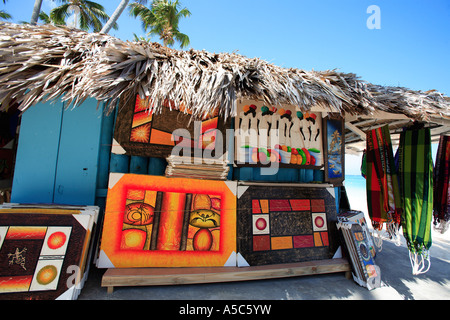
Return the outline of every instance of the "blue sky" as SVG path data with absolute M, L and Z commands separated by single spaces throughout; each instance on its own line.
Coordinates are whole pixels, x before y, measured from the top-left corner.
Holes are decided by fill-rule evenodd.
M 387 1 L 379 0 L 318 0 L 314 1 L 292 0 L 221 0 L 180 0 L 192 13 L 191 17 L 183 20 L 180 27 L 181 31 L 189 35 L 192 48 L 214 52 L 237 52 L 248 57 L 258 57 L 280 66 L 319 70 L 334 69 L 355 73 L 363 79 L 376 84 L 402 86 L 418 90 L 436 89 L 450 96 L 450 82 L 449 78 L 450 64 L 450 1 L 446 0 L 391 0 Z M 111 34 L 124 40 L 133 40 L 133 33 L 144 35 L 140 21 L 133 18 L 125 11 L 119 21 L 120 30 L 111 32 Z M 4 9 L 12 14 L 15 22 L 30 19 L 34 0 L 8 0 L 6 5 L 0 4 L 0 9 Z M 365 11 L 373 3 L 381 9 L 381 29 L 369 30 L 365 23 L 370 15 Z M 120 0 L 96 0 L 105 6 L 107 13 L 111 15 Z M 43 10 L 49 12 L 51 0 L 44 0 Z
M 192 16 L 182 21 L 179 30 L 189 35 L 192 48 L 200 50 L 204 49 L 211 52 L 235 52 L 251 58 L 257 57 L 283 67 L 321 70 L 332 69 L 355 73 L 364 80 L 381 85 L 403 86 L 416 90 L 435 89 L 450 96 L 450 0 L 339 0 L 317 0 L 313 1 L 295 0 L 180 0 L 182 4 L 191 11 Z M 8 0 L 6 4 L 0 3 L 0 10 L 4 9 L 13 16 L 13 22 L 30 20 L 34 0 Z M 120 29 L 116 31 L 112 30 L 110 34 L 124 40 L 133 40 L 133 33 L 144 35 L 140 21 L 130 17 L 127 9 L 118 21 Z M 372 15 L 367 13 L 367 9 L 371 4 L 380 7 L 381 29 L 368 29 L 365 22 Z M 95 0 L 103 5 L 110 16 L 113 12 L 120 0 Z M 42 11 L 50 12 L 52 0 L 44 0 Z

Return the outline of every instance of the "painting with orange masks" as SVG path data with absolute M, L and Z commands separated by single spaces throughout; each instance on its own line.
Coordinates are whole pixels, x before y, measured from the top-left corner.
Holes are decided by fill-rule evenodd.
M 190 267 L 235 265 L 236 237 L 236 182 L 174 178 L 144 175 L 111 173 L 105 215 L 98 267 L 103 268 L 142 267 Z

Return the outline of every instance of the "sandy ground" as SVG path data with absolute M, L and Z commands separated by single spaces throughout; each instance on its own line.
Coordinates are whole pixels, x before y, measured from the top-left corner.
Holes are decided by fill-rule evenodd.
M 323 275 L 253 281 L 209 284 L 169 286 L 137 287 L 124 287 L 116 288 L 112 294 L 107 294 L 106 289 L 101 287 L 101 277 L 105 271 L 92 267 L 88 280 L 80 295 L 78 300 L 194 300 L 198 301 L 219 300 L 247 301 L 252 300 L 450 300 L 450 230 L 443 234 L 432 232 L 433 244 L 430 250 L 431 266 L 427 273 L 419 275 L 413 275 L 409 258 L 409 254 L 403 236 L 399 245 L 384 237 L 381 251 L 377 254 L 375 261 L 381 270 L 382 286 L 376 289 L 369 290 L 344 277 L 343 273 Z M 365 190 L 350 193 L 349 198 L 352 209 L 367 212 Z
M 115 288 L 113 294 L 107 294 L 106 289 L 101 287 L 101 280 L 104 270 L 92 268 L 87 282 L 80 295 L 78 300 L 193 300 L 197 301 L 218 300 L 248 301 L 253 300 L 450 300 L 450 241 L 448 233 L 444 235 L 433 233 L 433 245 L 430 250 L 431 260 L 431 267 L 427 273 L 419 275 L 412 275 L 408 252 L 403 237 L 399 247 L 387 238 L 383 240 L 382 250 L 377 255 L 375 260 L 381 271 L 382 284 L 380 288 L 369 290 L 344 277 L 343 273 L 323 275 L 253 281 L 209 284 L 169 286 L 135 287 L 121 287 Z

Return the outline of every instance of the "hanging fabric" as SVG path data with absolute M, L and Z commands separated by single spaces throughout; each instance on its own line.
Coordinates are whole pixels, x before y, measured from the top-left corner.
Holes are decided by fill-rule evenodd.
M 450 136 L 441 136 L 439 141 L 434 174 L 434 196 L 433 213 L 435 230 L 444 234 L 448 229 L 450 224 L 450 186 L 449 182 L 450 174 Z
M 381 231 L 385 223 L 386 229 L 391 237 L 399 243 L 399 230 L 401 223 L 401 215 L 402 207 L 397 172 L 395 165 L 389 129 L 388 125 L 371 130 L 366 133 L 366 185 L 368 212 L 375 230 Z
M 362 157 L 361 166 L 360 171 L 361 169 L 361 176 L 365 178 L 366 178 L 366 172 L 367 168 L 366 161 L 366 150 L 364 149 Z
M 433 202 L 433 165 L 431 151 L 431 137 L 429 128 L 415 129 L 417 128 L 407 128 L 400 135 L 399 156 L 400 154 L 399 169 L 403 207 L 402 222 L 403 234 L 407 242 L 412 268 L 413 275 L 428 272 L 430 265 L 429 249 L 432 243 L 431 236 L 431 229 Z

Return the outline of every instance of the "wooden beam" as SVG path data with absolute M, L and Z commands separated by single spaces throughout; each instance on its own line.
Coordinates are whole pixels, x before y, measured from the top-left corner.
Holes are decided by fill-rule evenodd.
M 269 279 L 332 273 L 343 272 L 347 273 L 351 271 L 351 267 L 349 263 L 346 259 L 329 259 L 325 260 L 320 260 L 295 263 L 245 267 L 206 267 L 198 268 L 194 267 L 190 268 L 126 268 L 108 269 L 105 273 L 102 278 L 101 286 L 107 288 L 107 292 L 113 292 L 114 287 L 125 286 L 144 286 L 167 285 L 174 285 L 227 282 Z
M 366 141 L 366 133 L 353 124 L 349 122 L 345 122 L 345 127 L 347 128 L 356 134 L 364 141 Z

